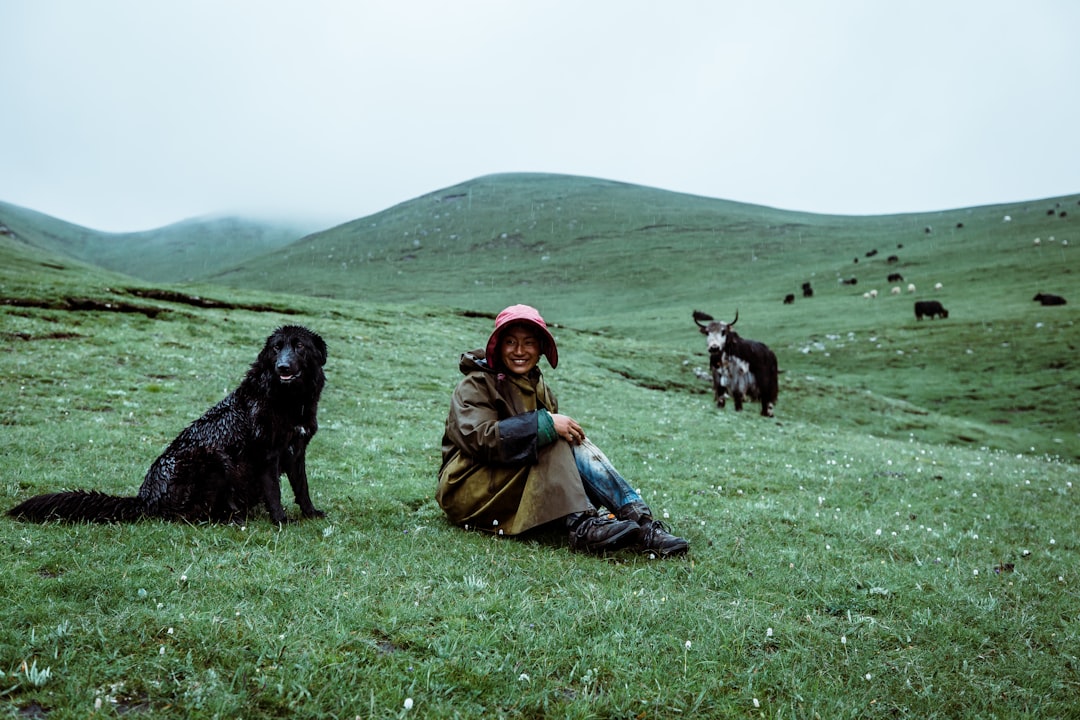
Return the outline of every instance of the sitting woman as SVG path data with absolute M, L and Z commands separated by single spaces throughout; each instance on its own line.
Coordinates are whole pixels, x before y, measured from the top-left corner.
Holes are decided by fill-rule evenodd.
M 454 391 L 442 441 L 442 461 L 436 498 L 452 524 L 512 536 L 557 521 L 564 523 L 571 549 L 599 554 L 629 548 L 663 557 L 686 553 L 688 540 L 672 535 L 585 434 L 577 421 L 558 412 L 558 404 L 537 366 L 542 354 L 553 369 L 558 365 L 558 349 L 539 311 L 525 305 L 514 305 L 501 311 L 485 348 L 462 354 L 459 367 L 464 376 Z

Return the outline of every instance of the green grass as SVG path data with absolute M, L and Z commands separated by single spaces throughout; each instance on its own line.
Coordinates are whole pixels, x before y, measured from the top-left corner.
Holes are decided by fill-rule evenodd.
M 451 302 L 438 291 L 443 280 L 419 272 L 405 289 L 376 273 L 325 280 L 335 300 L 256 288 L 182 287 L 181 291 L 231 301 L 236 307 L 211 309 L 130 294 L 141 283 L 12 243 L 1 244 L 0 506 L 9 507 L 30 494 L 79 487 L 133 494 L 146 468 L 177 432 L 237 384 L 266 335 L 278 324 L 300 322 L 321 332 L 331 348 L 319 431 L 308 452 L 313 498 L 327 518 L 276 528 L 261 514 L 242 527 L 146 523 L 125 526 L 35 525 L 0 519 L 7 560 L 0 568 L 0 712 L 8 716 L 319 717 L 823 717 L 1069 717 L 1079 690 L 1076 491 L 1078 464 L 1075 307 L 1042 309 L 1030 301 L 1037 272 L 1070 297 L 1071 263 L 1038 259 L 1075 248 L 999 239 L 988 209 L 985 234 L 969 219 L 971 255 L 939 249 L 948 321 L 915 323 L 908 298 L 861 299 L 867 262 L 850 263 L 860 239 L 844 240 L 844 224 L 890 224 L 894 219 L 828 219 L 840 247 L 778 239 L 772 252 L 800 265 L 759 255 L 752 278 L 714 265 L 694 282 L 690 264 L 676 267 L 665 292 L 634 287 L 660 278 L 575 282 L 537 302 L 557 327 L 563 365 L 547 373 L 561 401 L 676 531 L 692 541 L 688 559 L 661 562 L 626 554 L 604 559 L 569 553 L 557 535 L 512 541 L 448 527 L 433 499 L 439 439 L 460 352 L 481 344 L 503 299 L 537 289 L 505 282 Z M 703 341 L 689 317 L 693 306 L 725 315 L 740 307 L 740 329 L 773 345 L 784 368 L 776 421 L 716 409 L 693 367 L 705 364 Z M 62 301 L 70 296 L 125 303 L 154 312 L 71 311 Z M 811 271 L 817 296 L 782 307 L 777 291 L 794 291 Z M 859 292 L 828 283 L 830 269 L 860 272 Z M 290 284 L 317 270 L 297 262 L 266 285 Z M 914 268 L 926 266 L 917 239 L 904 244 Z M 484 275 L 489 252 L 470 252 Z M 600 265 L 615 272 L 621 250 Z
M 570 328 L 653 343 L 648 363 L 651 383 L 693 384 L 693 365 L 703 363 L 703 342 L 690 318 L 694 308 L 727 318 L 740 310 L 739 332 L 774 347 L 789 388 L 811 377 L 837 395 L 833 422 L 864 430 L 847 408 L 851 394 L 867 392 L 914 406 L 901 423 L 886 417 L 871 426 L 906 438 L 908 424 L 925 439 L 1080 458 L 1080 338 L 1076 305 L 1046 309 L 1031 300 L 1037 291 L 1077 296 L 1078 196 L 941 212 L 874 217 L 837 217 L 788 212 L 592 179 L 542 175 L 504 175 L 476 179 L 309 237 L 279 253 L 261 256 L 218 275 L 216 280 L 238 287 L 278 289 L 325 297 L 410 303 L 416 301 L 491 313 L 515 301 L 533 303 L 549 318 Z M 952 312 L 949 320 L 915 322 L 913 300 L 937 298 Z M 921 422 L 924 411 L 980 422 L 980 429 Z M 805 282 L 813 283 L 815 297 L 784 306 L 780 300 Z M 893 297 L 887 275 L 902 272 L 904 292 Z M 870 288 L 880 291 L 876 301 L 861 297 Z M 645 372 L 636 358 L 628 373 Z M 838 282 L 855 277 L 857 286 Z

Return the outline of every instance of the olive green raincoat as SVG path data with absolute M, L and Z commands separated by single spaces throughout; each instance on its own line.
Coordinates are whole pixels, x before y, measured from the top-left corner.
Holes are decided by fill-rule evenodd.
M 570 445 L 555 435 L 549 413 L 557 413 L 557 403 L 537 368 L 525 378 L 491 369 L 484 358 L 484 349 L 462 354 L 459 368 L 465 376 L 454 391 L 442 441 L 442 462 L 436 499 L 453 524 L 512 536 L 591 507 L 583 488 Z

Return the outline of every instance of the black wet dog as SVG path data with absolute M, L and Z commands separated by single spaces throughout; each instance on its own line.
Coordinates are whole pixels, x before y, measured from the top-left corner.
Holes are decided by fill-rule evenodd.
M 11 516 L 34 521 L 58 520 L 104 522 L 127 521 L 148 517 L 193 521 L 240 521 L 253 508 L 264 502 L 273 522 L 287 522 L 280 495 L 280 475 L 286 474 L 304 517 L 320 517 L 325 514 L 314 507 L 310 498 L 306 470 L 306 447 L 317 430 L 317 406 L 325 381 L 326 344 L 319 335 L 301 326 L 284 326 L 272 333 L 238 388 L 183 431 L 150 466 L 136 497 L 118 497 L 94 491 L 74 491 L 35 496 L 8 511 Z

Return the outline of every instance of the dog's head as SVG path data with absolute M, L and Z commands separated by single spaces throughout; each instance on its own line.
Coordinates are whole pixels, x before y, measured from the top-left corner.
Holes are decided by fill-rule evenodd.
M 283 326 L 274 331 L 268 338 L 260 357 L 260 361 L 264 368 L 274 374 L 278 382 L 285 384 L 316 379 L 308 376 L 321 375 L 321 368 L 325 365 L 327 358 L 327 348 L 323 339 L 316 333 L 301 326 Z

